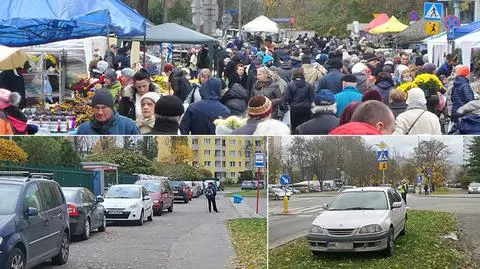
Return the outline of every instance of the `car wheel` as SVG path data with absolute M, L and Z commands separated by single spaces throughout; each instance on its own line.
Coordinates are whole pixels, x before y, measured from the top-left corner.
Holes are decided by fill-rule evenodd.
M 103 218 L 102 227 L 101 225 L 98 229 L 99 232 L 105 232 L 107 224 L 106 216 L 104 214 Z
M 64 231 L 63 234 L 60 245 L 60 250 L 58 254 L 54 257 L 52 258 L 52 262 L 56 265 L 62 265 L 67 263 L 69 256 L 69 237 L 68 233 Z
M 385 254 L 385 256 L 389 257 L 393 256 L 394 252 L 394 229 L 392 228 L 390 228 L 387 240 L 387 247 L 384 254 Z
M 87 217 L 86 221 L 84 223 L 84 229 L 82 235 L 81 233 L 81 238 L 84 240 L 88 240 L 90 237 L 91 230 L 91 226 L 90 219 Z
M 168 212 L 173 212 L 173 206 L 174 202 L 172 200 L 171 205 L 168 209 Z
M 153 217 L 154 213 L 153 215 L 153 209 L 149 217 L 147 218 L 149 222 L 152 222 L 153 221 Z
M 160 203 L 160 206 L 157 212 L 157 215 L 160 216 L 163 214 L 163 209 L 164 211 L 163 207 L 163 203 Z
M 137 220 L 137 224 L 138 226 L 142 226 L 144 222 L 144 212 L 142 209 L 141 213 L 140 218 L 141 219 Z
M 11 253 L 7 261 L 7 268 L 10 269 L 24 269 L 26 266 L 25 255 L 22 250 L 18 248 L 14 248 Z

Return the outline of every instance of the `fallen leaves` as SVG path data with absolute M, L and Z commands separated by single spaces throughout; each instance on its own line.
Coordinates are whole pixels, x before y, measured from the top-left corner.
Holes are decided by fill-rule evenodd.
M 233 244 L 237 257 L 236 268 L 248 269 L 267 268 L 267 220 L 255 218 L 256 219 L 237 219 L 228 221 L 228 228 L 230 232 Z

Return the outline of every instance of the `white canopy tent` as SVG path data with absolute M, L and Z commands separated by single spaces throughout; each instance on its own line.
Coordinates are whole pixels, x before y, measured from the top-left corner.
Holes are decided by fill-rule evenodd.
M 423 41 L 427 44 L 427 46 L 429 62 L 434 64 L 438 66 L 442 65 L 444 61 L 444 56 L 448 50 L 448 43 L 447 36 L 446 32 L 428 38 Z
M 479 48 L 480 46 L 480 31 L 477 31 L 464 36 L 456 40 L 456 46 L 458 46 L 462 51 L 462 61 L 463 65 L 470 66 L 471 60 L 472 49 L 475 48 Z
M 251 33 L 255 32 L 278 33 L 279 29 L 278 24 L 274 22 L 266 17 L 262 15 L 253 20 L 242 27 L 243 31 Z

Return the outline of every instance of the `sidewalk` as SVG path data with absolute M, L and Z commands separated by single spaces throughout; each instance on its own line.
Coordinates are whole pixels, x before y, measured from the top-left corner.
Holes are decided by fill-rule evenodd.
M 256 214 L 256 198 L 253 198 L 245 197 L 241 204 L 237 204 L 233 202 L 233 197 L 229 197 L 229 199 L 233 207 L 237 210 L 238 214 L 240 214 L 241 218 L 266 218 L 267 216 L 267 202 L 265 198 L 260 198 L 259 201 L 259 214 Z
M 409 194 L 411 193 L 407 194 L 410 196 L 423 197 L 444 198 L 480 198 L 480 195 L 478 194 L 448 194 L 440 195 L 436 194 L 430 195 L 430 194 L 425 196 L 424 194 L 418 195 L 420 194 Z

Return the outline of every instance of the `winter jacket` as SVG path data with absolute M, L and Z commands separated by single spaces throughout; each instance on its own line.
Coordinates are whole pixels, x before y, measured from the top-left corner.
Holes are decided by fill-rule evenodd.
M 437 76 L 439 76 L 443 75 L 447 78 L 451 76 L 453 71 L 453 66 L 448 64 L 446 61 L 437 71 Z
M 247 87 L 247 81 L 248 79 L 246 74 L 245 74 L 241 77 L 235 72 L 231 78 L 230 80 L 229 78 L 228 88 L 232 88 L 236 83 L 240 84 L 242 87 L 246 89 Z
M 280 77 L 286 82 L 290 82 L 292 77 L 293 69 L 290 63 L 286 62 L 281 64 L 280 68 L 277 69 L 277 72 Z
M 239 84 L 235 84 L 221 97 L 220 102 L 230 109 L 232 115 L 241 116 L 243 116 L 247 108 L 248 96 L 246 90 Z
M 291 66 L 294 68 L 300 68 L 302 65 L 301 58 L 299 57 L 291 57 Z
M 119 109 L 118 111 L 120 115 L 127 117 L 131 119 L 136 120 L 136 107 L 135 107 L 137 95 L 136 92 L 136 88 L 132 85 L 130 86 L 125 87 L 123 95 L 119 104 Z M 159 86 L 153 83 L 150 83 L 149 91 L 152 92 L 156 92 L 161 95 L 161 91 Z
M 255 65 L 253 64 L 251 64 L 248 69 L 247 81 L 247 85 L 246 89 L 249 96 L 252 96 L 254 85 L 257 79 L 257 70 Z
M 208 49 L 202 48 L 199 53 L 198 58 L 198 64 L 197 62 L 198 69 L 210 68 L 210 66 L 208 56 L 209 53 Z
M 229 109 L 219 102 L 222 83 L 219 79 L 214 78 L 210 78 L 205 84 L 201 86 L 200 91 L 202 97 L 202 101 L 197 102 L 188 107 L 188 108 L 184 115 L 180 125 L 180 130 L 182 135 L 215 135 L 215 126 L 213 122 L 217 119 L 229 117 L 231 114 Z
M 324 76 L 318 83 L 315 89 L 316 92 L 321 91 L 319 90 L 327 89 L 331 91 L 335 94 L 340 93 L 342 90 L 342 80 L 344 76 L 344 75 L 340 70 L 336 69 L 330 69 L 327 75 Z
M 289 54 L 283 49 L 281 48 L 276 48 L 272 54 L 274 59 L 274 64 L 276 67 L 280 67 L 281 65 L 281 59 L 282 59 Z
M 377 85 L 375 86 L 376 90 L 380 92 L 382 96 L 383 100 L 383 101 L 387 106 L 389 103 L 389 95 L 391 90 L 394 89 L 394 85 L 393 80 L 391 81 L 387 81 L 385 80 L 375 84 Z
M 237 129 L 233 130 L 234 131 L 230 134 L 233 135 L 253 135 L 253 134 L 256 130 L 259 123 L 263 122 L 263 119 L 257 118 L 250 118 L 246 121 L 248 122 L 243 126 Z
M 168 120 L 160 119 L 156 119 L 155 123 L 150 133 L 146 134 L 149 135 L 178 135 L 179 133 L 179 125 L 177 121 Z
M 397 118 L 399 114 L 404 113 L 408 106 L 405 102 L 394 102 L 392 103 L 388 104 L 389 108 L 391 109 L 393 113 L 395 118 Z
M 0 109 L 0 135 L 12 135 L 14 134 L 10 123 L 8 119 L 6 114 L 2 111 Z
M 225 79 L 226 77 L 229 81 L 234 79 L 234 76 L 237 75 L 236 70 L 236 66 L 241 62 L 237 59 L 235 58 L 228 62 L 224 72 Z
M 454 125 L 452 129 L 448 134 L 463 135 L 476 135 L 480 134 L 480 100 L 473 100 L 463 106 L 457 110 L 458 114 L 462 116 L 461 117 L 458 123 Z
M 377 129 L 373 126 L 369 124 L 361 122 L 351 122 L 340 126 L 329 133 L 329 135 L 382 135 L 382 133 Z
M 337 117 L 341 116 L 345 108 L 350 104 L 354 102 L 361 102 L 362 100 L 362 95 L 359 90 L 353 87 L 350 86 L 345 88 L 342 92 L 335 95 L 335 97 L 337 105 Z
M 140 131 L 136 125 L 135 122 L 128 118 L 115 113 L 113 116 L 113 121 L 111 124 L 111 126 L 106 133 L 102 134 L 95 130 L 92 125 L 92 121 L 85 122 L 78 128 L 77 135 L 140 135 Z
M 461 107 L 474 99 L 474 94 L 469 81 L 467 78 L 458 76 L 455 80 L 451 95 L 452 107 L 452 113 L 451 118 L 453 122 L 457 122 L 460 116 L 457 111 Z
M 174 95 L 178 97 L 184 102 L 191 88 L 191 87 L 190 83 L 183 73 L 183 70 L 179 68 L 175 68 L 171 76 L 172 77 L 171 81 L 173 90 L 174 91 Z
M 302 67 L 304 71 L 305 80 L 314 87 L 315 82 L 320 80 L 322 78 L 327 74 L 327 70 L 321 66 L 317 65 L 309 64 L 303 64 Z
M 190 91 L 185 100 L 184 103 L 185 104 L 189 105 L 202 100 L 200 92 L 200 87 L 202 86 L 198 84 L 194 84 L 191 88 Z
M 312 119 L 306 122 L 299 126 L 295 129 L 294 134 L 299 135 L 327 135 L 333 130 L 339 126 L 339 118 L 334 115 L 336 114 L 325 112 L 318 112 L 314 114 Z
M 111 85 L 106 87 L 112 94 L 113 98 L 114 98 L 115 102 L 118 102 L 120 94 L 120 93 L 122 86 L 120 82 L 120 81 L 117 80 L 114 84 Z
M 427 110 L 426 106 L 422 105 L 415 104 L 411 104 L 406 111 L 402 113 L 396 118 L 394 135 L 406 135 L 410 128 L 411 129 L 408 135 L 442 135 L 440 123 L 439 118 L 434 114 L 428 111 Z
M 278 83 L 271 81 L 266 86 L 262 87 L 260 82 L 258 80 L 254 85 L 251 96 L 264 96 L 270 99 L 272 103 L 273 107 L 272 118 L 276 119 L 278 117 L 280 106 L 282 106 L 284 102 L 284 98 L 282 94 Z
M 284 93 L 285 104 L 290 106 L 292 108 L 311 108 L 314 98 L 313 86 L 308 83 L 303 79 L 297 79 L 287 84 L 287 87 Z

